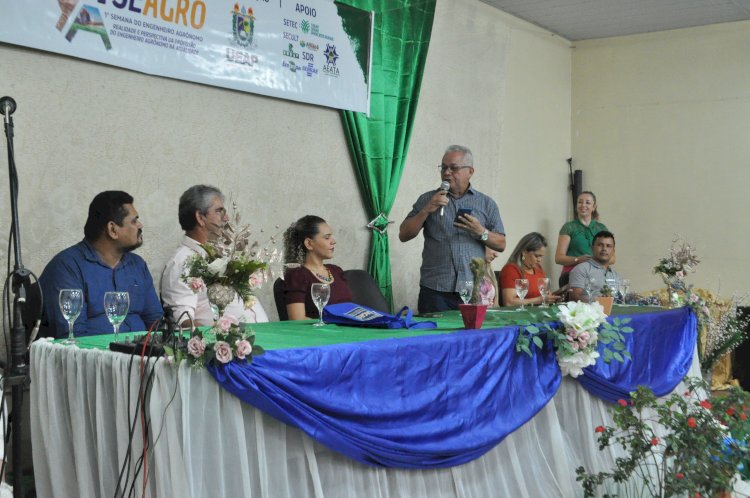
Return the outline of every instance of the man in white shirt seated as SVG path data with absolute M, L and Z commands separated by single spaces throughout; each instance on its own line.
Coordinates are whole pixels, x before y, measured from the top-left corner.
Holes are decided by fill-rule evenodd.
M 213 326 L 215 318 L 205 290 L 196 294 L 182 279 L 185 269 L 185 263 L 188 258 L 196 253 L 206 255 L 205 250 L 200 246 L 218 235 L 221 229 L 229 220 L 224 204 L 224 194 L 214 186 L 196 185 L 184 192 L 180 198 L 178 214 L 180 224 L 185 233 L 183 240 L 173 256 L 167 263 L 161 277 L 161 297 L 165 307 L 170 307 L 172 311 L 172 318 L 180 321 L 182 326 L 187 326 L 190 322 L 183 315 L 186 311 L 195 326 Z M 246 308 L 242 300 L 238 297 L 225 310 L 225 315 L 232 315 L 242 322 L 251 323 L 268 322 L 268 317 L 257 298 L 251 308 Z
M 613 293 L 617 291 L 617 284 L 620 280 L 620 277 L 610 264 L 614 257 L 615 249 L 615 242 L 614 235 L 608 231 L 600 231 L 594 235 L 592 246 L 592 259 L 575 266 L 571 272 L 569 281 L 570 287 L 569 298 L 575 302 L 587 297 L 584 290 L 588 281 L 592 299 L 600 295 L 601 288 L 606 284 L 612 289 Z

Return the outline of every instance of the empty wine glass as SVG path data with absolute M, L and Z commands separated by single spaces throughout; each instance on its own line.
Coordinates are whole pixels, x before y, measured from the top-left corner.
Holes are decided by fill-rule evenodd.
M 459 290 L 459 294 L 464 304 L 468 304 L 471 298 L 473 290 L 473 281 L 465 281 L 460 285 Z
M 325 325 L 322 318 L 322 312 L 330 297 L 330 285 L 325 283 L 313 283 L 311 287 L 311 293 L 312 299 L 318 310 L 319 314 L 319 321 L 313 324 L 315 326 L 321 326 Z
M 593 277 L 589 277 L 587 276 L 584 280 L 584 286 L 583 290 L 587 297 L 587 301 L 585 302 L 591 302 L 593 291 L 593 287 L 595 280 Z
M 545 308 L 549 306 L 546 303 L 546 296 L 548 295 L 549 289 L 550 279 L 545 277 L 546 278 L 541 278 L 537 280 L 537 285 L 540 295 L 542 299 L 540 306 Z
M 517 295 L 521 301 L 521 305 L 517 310 L 525 310 L 523 300 L 528 292 L 529 283 L 527 279 L 518 278 L 520 279 L 515 279 L 515 290 Z
M 83 303 L 83 293 L 81 289 L 61 289 L 59 293 L 59 304 L 63 317 L 67 320 L 69 327 L 69 331 L 68 338 L 63 342 L 66 344 L 75 344 L 76 340 L 74 337 L 74 325 L 75 321 L 81 312 Z
M 626 302 L 626 298 L 629 291 L 630 285 L 630 280 L 628 279 L 621 279 L 619 282 L 619 290 L 622 297 L 622 301 L 624 305 Z
M 104 299 L 104 306 L 107 317 L 113 327 L 114 333 L 114 343 L 118 342 L 118 336 L 120 324 L 124 321 L 127 316 L 129 309 L 130 301 L 128 292 L 115 291 L 105 292 Z

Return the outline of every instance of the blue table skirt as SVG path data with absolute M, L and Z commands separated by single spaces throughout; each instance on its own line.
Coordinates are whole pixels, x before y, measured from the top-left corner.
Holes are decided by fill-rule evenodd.
M 518 326 L 435 335 L 309 348 L 268 351 L 249 365 L 234 363 L 208 369 L 220 385 L 244 401 L 301 430 L 328 447 L 364 464 L 403 468 L 428 468 L 456 466 L 481 456 L 538 413 L 555 394 L 562 379 L 552 348 L 547 346 L 532 357 L 514 350 Z M 579 381 L 590 393 L 610 401 L 624 398 L 639 385 L 648 385 L 660 396 L 673 390 L 690 368 L 696 339 L 696 318 L 688 308 L 631 316 L 635 332 L 627 338 L 627 346 L 634 360 L 623 363 L 598 364 L 585 370 Z

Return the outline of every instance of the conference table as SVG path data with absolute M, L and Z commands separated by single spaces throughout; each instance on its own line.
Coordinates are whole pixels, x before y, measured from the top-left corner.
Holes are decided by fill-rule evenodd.
M 196 369 L 184 362 L 177 366 L 161 358 L 147 359 L 107 350 L 111 335 L 85 337 L 74 347 L 42 339 L 31 347 L 31 430 L 36 488 L 38 497 L 106 497 L 110 496 L 319 498 L 386 497 L 574 497 L 584 495 L 574 472 L 580 465 L 591 471 L 607 470 L 621 453 L 612 447 L 599 451 L 595 426 L 612 424 L 612 402 L 639 383 L 650 383 L 659 396 L 680 390 L 684 375 L 700 376 L 695 344 L 696 322 L 690 308 L 672 309 L 615 306 L 612 314 L 631 318 L 634 331 L 626 340 L 640 354 L 622 364 L 609 364 L 575 379 L 560 376 L 551 348 L 536 349 L 531 356 L 515 351 L 515 339 L 524 324 L 540 322 L 539 308 L 521 312 L 507 309 L 489 310 L 481 330 L 464 330 L 459 314 L 451 311 L 434 318 L 436 329 L 370 329 L 329 325 L 314 328 L 309 321 L 253 324 L 257 343 L 267 350 L 249 365 Z M 679 345 L 687 354 L 670 354 Z M 657 364 L 657 357 L 670 361 L 669 365 Z

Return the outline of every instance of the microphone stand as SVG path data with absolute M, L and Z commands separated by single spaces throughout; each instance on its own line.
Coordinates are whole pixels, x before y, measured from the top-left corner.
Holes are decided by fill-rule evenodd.
M 10 339 L 10 369 L 7 364 L 2 365 L 5 375 L 5 384 L 11 386 L 12 410 L 12 418 L 10 422 L 13 481 L 13 498 L 24 497 L 22 475 L 21 456 L 23 420 L 22 413 L 24 389 L 28 379 L 28 366 L 26 362 L 26 351 L 25 330 L 23 322 L 23 312 L 26 302 L 25 288 L 30 284 L 30 272 L 22 266 L 21 244 L 17 202 L 18 198 L 18 178 L 14 160 L 13 139 L 13 121 L 11 115 L 15 110 L 16 106 L 14 101 L 7 96 L 0 100 L 0 109 L 4 117 L 4 128 L 7 142 L 12 222 L 11 227 L 11 236 L 14 242 L 14 269 L 12 273 L 12 290 L 14 297 Z

